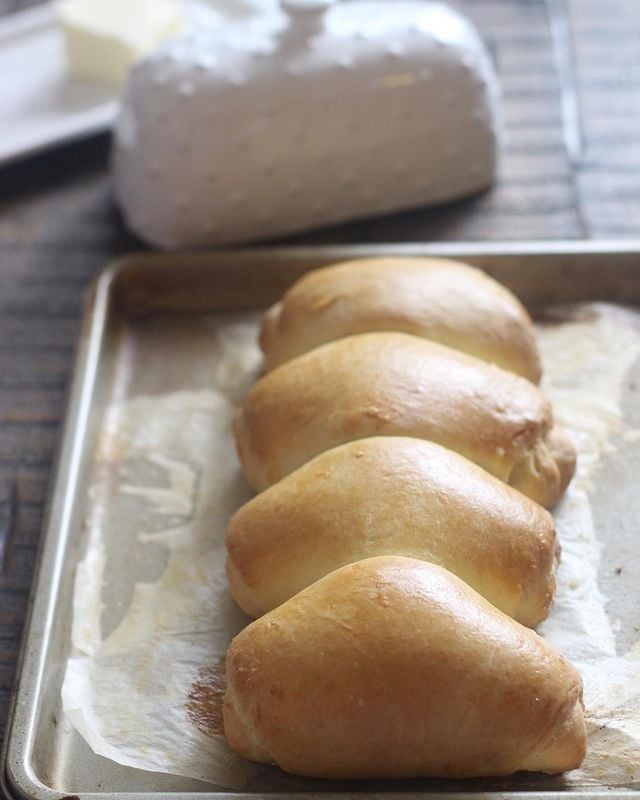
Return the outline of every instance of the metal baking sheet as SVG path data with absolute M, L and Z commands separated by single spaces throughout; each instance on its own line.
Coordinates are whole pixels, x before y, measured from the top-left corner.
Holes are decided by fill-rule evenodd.
M 284 800 L 295 796 L 275 783 L 254 786 L 250 792 L 212 791 L 212 786 L 183 778 L 131 769 L 95 755 L 61 716 L 60 689 L 69 648 L 74 566 L 81 549 L 89 469 L 102 415 L 108 404 L 141 394 L 206 387 L 207 320 L 251 308 L 260 309 L 272 302 L 304 271 L 342 259 L 393 254 L 454 256 L 483 268 L 518 294 L 531 310 L 554 303 L 600 300 L 640 306 L 640 243 L 557 243 L 357 246 L 302 248 L 276 248 L 172 255 L 136 254 L 107 267 L 92 288 L 82 329 L 64 431 L 46 519 L 40 561 L 3 758 L 3 789 L 16 798 L 112 798 L 229 797 L 245 800 L 264 795 Z M 533 776 L 479 781 L 421 781 L 344 784 L 310 781 L 308 794 L 352 795 L 366 791 L 380 798 L 395 794 L 466 797 L 481 795 L 495 798 L 524 794 L 547 798 L 570 794 L 574 799 L 595 795 L 640 795 L 640 783 L 615 788 L 606 786 L 567 791 L 561 777 Z M 620 559 L 615 537 L 620 521 L 620 485 L 617 490 L 618 511 L 609 515 L 606 476 L 599 492 L 598 526 L 608 540 L 603 556 L 603 575 Z M 639 553 L 625 551 L 624 559 L 631 567 L 615 602 L 617 615 L 637 623 L 640 601 Z M 630 520 L 640 515 L 640 500 L 630 477 L 621 504 Z M 637 473 L 640 456 L 626 469 L 627 477 Z

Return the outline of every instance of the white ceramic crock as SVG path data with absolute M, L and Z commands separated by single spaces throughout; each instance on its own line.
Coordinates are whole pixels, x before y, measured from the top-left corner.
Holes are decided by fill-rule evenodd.
M 370 0 L 336 3 L 327 0 L 282 0 L 280 10 L 216 33 L 194 34 L 168 45 L 134 68 L 128 83 L 116 129 L 113 162 L 116 193 L 130 228 L 154 246 L 176 248 L 243 242 L 457 198 L 485 188 L 494 179 L 499 125 L 496 77 L 478 35 L 466 20 L 442 3 Z

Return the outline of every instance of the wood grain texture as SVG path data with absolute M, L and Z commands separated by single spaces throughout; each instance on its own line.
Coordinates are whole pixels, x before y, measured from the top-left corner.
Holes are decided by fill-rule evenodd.
M 638 4 L 632 0 L 618 0 L 604 15 L 602 4 L 596 0 L 569 0 L 571 14 L 581 119 L 584 132 L 584 150 L 576 166 L 577 190 L 582 202 L 584 216 L 589 235 L 595 237 L 625 237 L 638 235 L 640 199 L 640 19 Z
M 561 110 L 562 90 L 546 5 L 542 0 L 455 0 L 454 5 L 474 19 L 494 58 L 503 88 L 507 137 L 497 186 L 486 194 L 435 209 L 416 211 L 315 232 L 288 241 L 316 243 L 452 240 L 502 240 L 640 236 L 640 21 L 636 0 L 610 0 L 603 15 L 601 0 L 561 0 L 568 16 L 583 147 L 577 158 L 567 156 Z M 0 735 L 2 739 L 13 671 L 41 529 L 43 511 L 86 287 L 107 260 L 141 245 L 124 230 L 111 198 L 108 174 L 108 137 L 100 136 L 0 170 Z M 36 4 L 33 0 L 0 0 L 0 15 Z

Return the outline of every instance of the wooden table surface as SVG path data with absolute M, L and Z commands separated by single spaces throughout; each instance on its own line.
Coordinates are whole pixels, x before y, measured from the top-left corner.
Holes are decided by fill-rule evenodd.
M 502 83 L 508 136 L 497 186 L 485 195 L 436 209 L 427 209 L 320 231 L 290 241 L 314 243 L 399 241 L 640 238 L 640 17 L 636 0 L 490 0 L 459 0 L 455 4 L 475 20 L 494 57 Z M 108 171 L 109 139 L 104 135 L 5 167 L 0 173 L 0 737 L 5 724 L 16 657 L 35 562 L 54 451 L 58 439 L 85 288 L 104 264 L 119 254 L 142 247 L 124 228 L 112 199 Z M 0 0 L 0 15 L 35 4 L 21 0 Z

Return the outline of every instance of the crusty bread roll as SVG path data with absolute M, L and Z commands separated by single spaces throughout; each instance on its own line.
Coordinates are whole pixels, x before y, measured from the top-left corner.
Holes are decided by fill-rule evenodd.
M 349 443 L 323 453 L 244 505 L 230 521 L 227 537 L 228 556 L 227 569 L 231 593 L 244 611 L 255 617 L 264 614 L 334 569 L 374 555 L 404 555 L 440 564 L 456 574 L 498 608 L 524 625 L 533 626 L 547 617 L 553 597 L 558 549 L 552 516 L 539 505 L 459 455 L 431 442 L 405 437 L 376 437 Z
M 260 338 L 267 370 L 329 341 L 353 334 L 374 331 L 396 331 L 409 333 L 439 342 L 515 372 L 537 383 L 542 373 L 533 326 L 525 309 L 511 292 L 481 271 L 461 263 L 444 259 L 391 257 L 348 261 L 311 272 L 292 286 L 281 301 L 269 310 L 264 320 Z
M 535 385 L 515 374 L 439 344 L 406 334 L 381 332 L 351 336 L 326 344 L 286 363 L 261 378 L 249 392 L 234 425 L 238 451 L 248 482 L 260 492 L 320 453 L 345 442 L 377 435 L 409 436 L 431 440 L 460 453 L 548 508 L 556 504 L 572 476 L 575 463 L 574 450 L 559 431 L 553 431 L 551 406 Z
M 361 561 L 334 571 L 243 630 L 232 642 L 226 660 L 228 685 L 224 703 L 224 729 L 230 745 L 246 758 L 260 762 L 274 762 L 290 773 L 314 777 L 341 778 L 466 777 L 509 774 L 519 770 L 560 772 L 578 767 L 586 753 L 581 680 L 575 669 L 538 635 L 502 614 L 455 576 L 439 566 L 403 557 L 380 557 Z

